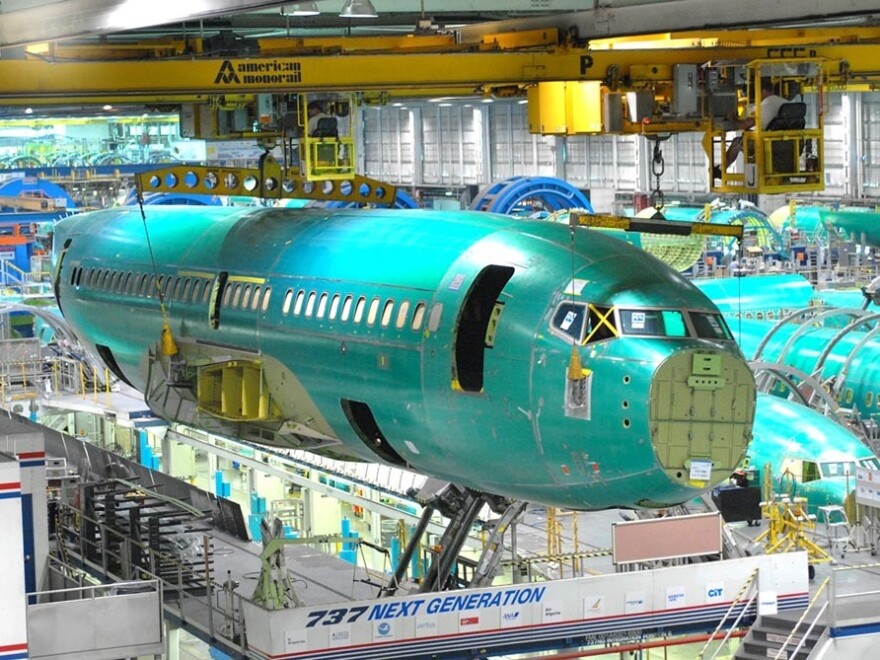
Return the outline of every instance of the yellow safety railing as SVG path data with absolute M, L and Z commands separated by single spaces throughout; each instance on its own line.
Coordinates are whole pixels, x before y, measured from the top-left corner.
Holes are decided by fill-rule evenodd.
M 709 646 L 713 641 L 725 623 L 730 617 L 738 604 L 742 603 L 742 599 L 755 583 L 759 570 L 755 568 L 740 589 L 731 603 L 728 609 L 713 631 L 696 657 L 700 660 L 704 658 Z M 756 590 L 745 603 L 737 617 L 729 627 L 724 637 L 719 644 L 714 653 L 710 656 L 710 660 L 714 660 L 720 650 L 729 639 L 732 633 L 752 604 L 757 596 L 757 590 Z

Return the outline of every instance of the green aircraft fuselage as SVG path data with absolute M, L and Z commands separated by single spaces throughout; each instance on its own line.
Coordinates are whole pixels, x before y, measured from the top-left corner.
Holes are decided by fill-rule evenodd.
M 65 319 L 116 374 L 144 392 L 149 407 L 163 417 L 254 442 L 315 451 L 343 459 L 379 460 L 481 490 L 520 499 L 581 509 L 667 505 L 682 502 L 727 477 L 741 459 L 751 435 L 756 393 L 753 376 L 714 305 L 676 272 L 630 245 L 593 231 L 472 212 L 156 207 L 147 209 L 150 251 L 139 209 L 119 208 L 67 218 L 56 225 L 56 294 Z M 160 341 L 165 317 L 177 346 Z

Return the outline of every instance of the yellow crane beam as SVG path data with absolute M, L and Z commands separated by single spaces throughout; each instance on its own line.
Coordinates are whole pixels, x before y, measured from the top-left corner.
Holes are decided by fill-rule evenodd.
M 183 58 L 95 61 L 52 61 L 48 59 L 0 60 L 0 104 L 108 103 L 140 102 L 144 99 L 178 102 L 224 95 L 267 93 L 278 94 L 328 90 L 351 91 L 381 91 L 400 96 L 424 94 L 468 95 L 513 86 L 524 86 L 543 81 L 599 81 L 622 86 L 652 85 L 669 80 L 672 65 L 727 61 L 822 59 L 829 63 L 824 79 L 829 90 L 855 85 L 864 90 L 880 84 L 880 71 L 875 63 L 880 57 L 880 36 L 875 28 L 833 31 L 798 31 L 798 38 L 784 30 L 773 40 L 773 31 L 762 31 L 742 46 L 744 35 L 734 33 L 731 45 L 721 36 L 704 35 L 700 44 L 715 38 L 713 46 L 663 47 L 626 48 L 623 41 L 613 49 L 598 41 L 595 48 L 541 43 L 540 35 L 492 42 L 490 49 L 462 52 L 454 47 L 435 43 L 430 53 L 418 48 L 397 48 L 382 52 L 344 51 L 322 54 L 244 58 L 204 58 L 193 55 Z

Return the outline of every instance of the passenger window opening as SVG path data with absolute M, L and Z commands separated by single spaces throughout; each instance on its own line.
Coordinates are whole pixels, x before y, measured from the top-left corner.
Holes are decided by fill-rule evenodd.
M 394 304 L 393 300 L 389 299 L 385 303 L 384 305 L 380 322 L 381 327 L 386 328 L 390 324 L 393 314 L 393 310 Z
M 255 286 L 252 295 L 251 310 L 256 311 L 260 305 L 260 300 L 262 292 L 262 286 Z
M 336 319 L 339 310 L 340 298 L 341 298 L 339 294 L 334 294 L 330 303 L 329 318 L 331 321 Z
M 269 309 L 270 303 L 272 288 L 271 286 L 267 286 L 263 293 L 263 299 L 261 309 L 264 313 Z
M 375 296 L 371 301 L 368 312 L 367 319 L 367 325 L 372 326 L 375 324 L 379 309 L 380 299 Z
M 326 311 L 328 297 L 328 293 L 322 293 L 319 299 L 318 304 L 316 315 L 317 318 L 322 319 L 324 318 Z
M 293 289 L 288 289 L 285 294 L 282 309 L 282 315 L 288 315 L 290 311 L 291 306 L 293 299 Z
M 294 316 L 298 316 L 301 314 L 303 306 L 305 299 L 305 291 L 301 289 L 298 291 L 294 307 Z
M 443 307 L 443 303 L 436 303 L 431 310 L 428 321 L 428 330 L 431 332 L 435 332 L 439 329 L 442 317 Z
M 347 295 L 344 300 L 340 320 L 345 323 L 350 318 L 353 299 L 353 295 Z
M 355 306 L 354 316 L 353 321 L 356 325 L 360 323 L 363 317 L 364 311 L 366 304 L 366 298 L 363 296 L 359 297 Z
M 311 317 L 314 311 L 316 296 L 316 292 L 312 291 L 308 295 L 305 312 L 305 317 Z
M 242 310 L 246 310 L 249 306 L 252 289 L 250 284 L 244 286 L 243 292 L 241 300 L 241 306 Z
M 409 300 L 403 300 L 399 308 L 395 324 L 396 329 L 401 330 L 405 325 L 407 320 L 410 304 Z
M 454 352 L 455 362 L 455 380 L 463 391 L 478 392 L 483 390 L 485 350 L 491 347 L 491 341 L 487 341 L 494 310 L 503 289 L 514 273 L 514 268 L 507 266 L 490 265 L 486 267 L 477 275 L 462 304 L 456 324 Z M 490 334 L 494 337 L 494 331 Z
M 427 307 L 425 302 L 418 302 L 414 310 L 411 325 L 411 329 L 418 332 L 421 328 L 424 321 L 425 312 Z

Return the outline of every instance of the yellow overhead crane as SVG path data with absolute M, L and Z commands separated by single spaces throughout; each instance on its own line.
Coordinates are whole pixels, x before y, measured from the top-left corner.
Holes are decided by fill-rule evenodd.
M 578 42 L 551 29 L 488 35 L 478 44 L 458 44 L 451 35 L 256 40 L 257 56 L 217 58 L 205 55 L 199 39 L 96 46 L 60 44 L 28 47 L 25 59 L 0 59 L 0 105 L 20 105 L 88 103 L 181 103 L 210 109 L 193 134 L 203 137 L 235 134 L 245 137 L 273 136 L 284 128 L 274 121 L 248 123 L 246 129 L 224 133 L 218 122 L 209 120 L 217 113 L 257 106 L 268 97 L 278 115 L 293 105 L 298 127 L 303 128 L 301 95 L 356 93 L 355 102 L 382 102 L 394 97 L 528 94 L 530 131 L 537 133 L 562 135 L 626 133 L 658 137 L 689 131 L 703 132 L 710 165 L 717 164 L 723 175 L 714 190 L 749 193 L 820 189 L 822 182 L 822 121 L 827 90 L 870 90 L 880 87 L 880 28 L 839 28 L 833 29 L 739 30 L 715 34 L 683 33 Z M 725 160 L 730 118 L 743 118 L 749 103 L 757 105 L 758 80 L 766 74 L 795 98 L 794 103 L 813 103 L 804 127 L 784 129 L 779 135 L 761 129 L 748 133 L 743 140 L 744 164 L 736 165 Z M 777 167 L 776 152 L 788 151 L 788 165 Z

